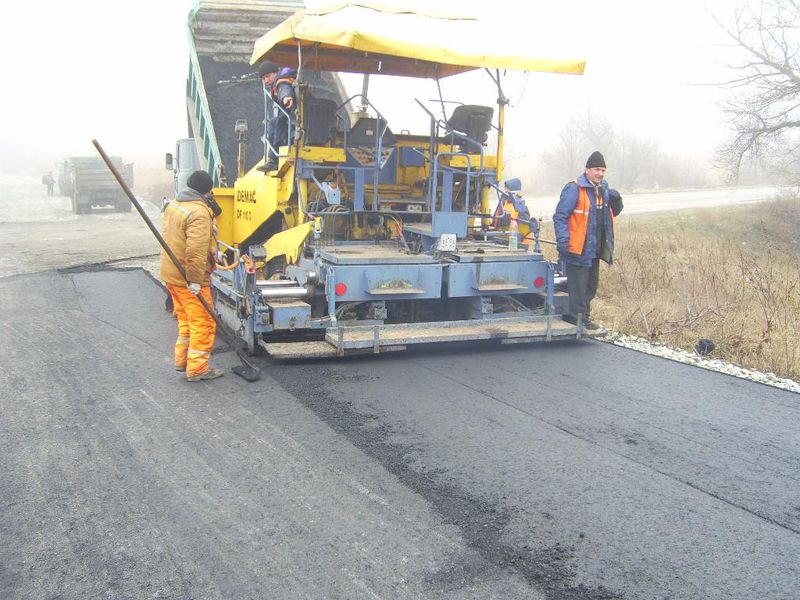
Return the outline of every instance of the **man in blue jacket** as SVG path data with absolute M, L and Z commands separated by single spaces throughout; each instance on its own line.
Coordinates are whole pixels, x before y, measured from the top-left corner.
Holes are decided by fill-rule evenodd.
M 614 241 L 613 219 L 615 215 L 610 202 L 608 185 L 604 178 L 606 170 L 604 156 L 596 150 L 588 158 L 583 175 L 569 183 L 563 188 L 553 219 L 559 256 L 566 263 L 567 288 L 569 295 L 569 313 L 561 317 L 566 321 L 577 325 L 579 315 L 586 330 L 596 330 L 600 327 L 591 320 L 590 304 L 596 293 L 599 281 L 599 259 L 611 264 L 613 255 Z

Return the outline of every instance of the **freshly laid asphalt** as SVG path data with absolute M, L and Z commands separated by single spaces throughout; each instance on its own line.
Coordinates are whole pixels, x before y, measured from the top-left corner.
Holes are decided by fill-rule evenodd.
M 339 599 L 373 598 L 490 599 L 790 599 L 800 597 L 800 395 L 594 341 L 536 346 L 445 348 L 336 361 L 276 364 L 261 356 L 262 380 L 250 384 L 230 373 L 215 382 L 188 383 L 170 365 L 175 322 L 163 309 L 164 291 L 142 270 L 100 270 L 37 273 L 0 278 L 0 598 Z M 220 342 L 214 362 L 228 369 L 239 362 Z

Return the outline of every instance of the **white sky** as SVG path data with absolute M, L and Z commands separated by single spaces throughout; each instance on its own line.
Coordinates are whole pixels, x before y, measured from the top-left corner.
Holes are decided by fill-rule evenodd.
M 4 90 L 0 97 L 0 171 L 40 173 L 68 155 L 95 153 L 90 140 L 97 137 L 107 152 L 146 167 L 160 168 L 165 152 L 172 151 L 175 139 L 186 136 L 184 92 L 188 61 L 185 23 L 192 0 L 86 0 L 56 1 L 28 0 L 8 9 L 0 27 Z M 498 10 L 488 17 L 495 22 L 494 30 L 510 36 L 515 27 L 535 48 L 560 49 L 569 56 L 588 60 L 584 77 L 533 74 L 513 77 L 506 90 L 517 116 L 509 116 L 538 141 L 530 148 L 534 154 L 547 146 L 566 118 L 576 112 L 606 115 L 617 127 L 658 139 L 664 149 L 704 155 L 719 142 L 724 132 L 715 103 L 720 97 L 717 89 L 695 84 L 724 79 L 716 65 L 726 57 L 725 40 L 710 18 L 710 11 L 729 21 L 739 0 L 677 0 L 655 3 L 631 0 L 537 2 L 461 0 L 457 6 L 478 12 L 487 5 Z M 445 5 L 432 0 L 427 5 Z

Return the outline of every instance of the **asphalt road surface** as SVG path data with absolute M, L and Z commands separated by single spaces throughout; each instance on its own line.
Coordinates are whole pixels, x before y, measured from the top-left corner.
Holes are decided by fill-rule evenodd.
M 175 322 L 163 310 L 163 290 L 146 272 L 97 266 L 69 269 L 76 257 L 52 251 L 49 264 L 26 255 L 46 222 L 97 262 L 149 253 L 132 227 L 94 247 L 93 240 L 133 215 L 95 214 L 65 219 L 22 218 L 1 228 L 27 243 L 0 273 L 0 471 L 0 599 L 56 598 L 275 599 L 420 599 L 793 599 L 800 596 L 800 445 L 799 395 L 595 341 L 544 346 L 444 348 L 344 361 L 275 364 L 262 357 L 262 380 L 250 384 L 230 374 L 216 381 L 189 384 L 170 368 Z M 46 214 L 60 199 L 32 200 L 25 215 Z M 228 370 L 239 361 L 221 346 L 214 361 Z
M 189 384 L 170 368 L 174 322 L 163 310 L 163 291 L 143 270 L 45 273 L 0 278 L 0 398 L 1 598 L 527 598 L 576 599 L 619 598 L 743 599 L 796 598 L 800 577 L 800 504 L 798 500 L 798 395 L 598 342 L 507 348 L 440 349 L 344 361 L 265 365 L 262 381 L 250 384 L 229 373 L 218 381 Z M 238 363 L 235 353 L 222 351 L 214 359 L 226 369 Z

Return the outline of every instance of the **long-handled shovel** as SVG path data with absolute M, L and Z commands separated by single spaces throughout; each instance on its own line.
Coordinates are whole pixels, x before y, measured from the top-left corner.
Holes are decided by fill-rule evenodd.
M 128 185 L 97 140 L 93 139 L 92 142 L 102 158 L 125 192 L 129 199 L 160 244 L 172 261 L 186 282 L 189 283 L 184 268 L 145 212 Z M 217 331 L 221 333 L 224 340 L 229 347 L 235 351 L 242 364 L 233 367 L 231 371 L 248 381 L 257 381 L 260 377 L 260 369 L 254 365 L 241 347 L 233 340 L 214 310 L 202 296 L 196 296 L 217 325 Z

